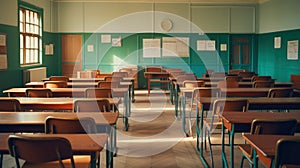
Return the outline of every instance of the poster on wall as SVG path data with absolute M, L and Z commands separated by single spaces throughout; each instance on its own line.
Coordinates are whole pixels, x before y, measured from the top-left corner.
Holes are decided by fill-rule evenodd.
M 292 41 L 288 41 L 287 50 L 287 59 L 290 60 L 298 60 L 298 40 L 294 40 Z
M 148 58 L 154 58 L 161 57 L 161 51 L 160 53 L 161 40 L 159 39 L 143 39 L 143 57 Z
M 167 57 L 177 56 L 182 57 L 189 57 L 189 38 L 187 37 L 163 37 L 162 40 L 162 56 Z
M 274 37 L 274 48 L 281 48 L 281 37 Z
M 0 33 L 0 69 L 5 69 L 9 68 L 7 66 L 7 47 L 6 34 L 4 33 Z

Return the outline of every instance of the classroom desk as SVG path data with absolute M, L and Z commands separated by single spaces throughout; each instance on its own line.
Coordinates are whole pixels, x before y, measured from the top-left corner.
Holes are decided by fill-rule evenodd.
M 249 110 L 276 110 L 280 109 L 295 110 L 300 110 L 300 98 L 296 97 L 276 98 L 258 97 L 256 98 L 251 97 L 247 98 L 244 99 L 247 99 L 249 102 Z M 198 98 L 196 103 L 201 103 L 198 105 L 203 105 L 203 110 L 211 110 L 212 108 L 213 103 L 217 98 L 213 98 L 201 97 L 203 98 Z M 240 98 L 227 98 L 230 99 L 242 99 Z M 223 99 L 225 98 L 221 98 L 219 99 Z
M 123 98 L 124 104 L 125 130 L 128 130 L 128 125 L 129 127 L 128 120 L 129 115 L 130 117 L 131 111 L 131 105 L 129 95 L 130 95 L 129 92 L 128 88 L 113 88 L 112 90 L 113 94 L 112 92 L 113 97 L 119 97 Z M 85 88 L 50 88 L 52 92 L 54 97 L 79 97 L 84 98 Z M 4 90 L 3 93 L 7 93 L 9 97 L 25 97 L 26 89 L 28 88 L 10 88 L 12 89 Z
M 287 138 L 300 139 L 300 136 L 293 136 L 273 135 L 259 135 L 243 134 L 243 137 L 246 141 L 248 143 L 255 149 L 253 152 L 253 156 L 258 155 L 258 159 L 257 157 L 252 157 L 254 158 L 253 163 L 254 168 L 257 168 L 258 166 L 257 164 L 259 159 L 266 167 L 272 168 L 273 166 L 274 168 L 274 160 L 276 152 L 276 145 L 278 140 L 282 138 Z
M 144 72 L 144 77 L 147 78 L 148 94 L 150 94 L 150 90 L 151 82 L 153 79 L 159 79 L 159 81 L 159 82 L 163 83 L 161 82 L 169 83 L 168 77 L 169 79 L 170 74 L 166 72 Z M 163 78 L 165 80 L 160 80 L 161 79 Z
M 274 85 L 275 88 L 290 87 L 294 86 L 293 85 L 293 83 L 291 82 L 275 82 Z M 239 82 L 239 87 L 242 88 L 251 88 L 253 84 L 253 82 L 249 82 L 251 81 L 247 82 Z M 205 82 L 205 87 L 217 87 L 218 82 Z
M 12 99 L 18 99 L 21 105 L 21 109 L 25 111 L 32 110 L 57 110 L 73 110 L 74 99 L 75 100 L 79 98 L 61 98 L 63 97 L 54 98 L 40 98 L 22 97 L 15 97 Z M 96 98 L 99 99 L 107 99 L 111 105 L 115 104 L 119 104 L 120 100 L 119 98 Z M 81 99 L 90 99 L 95 100 L 95 98 L 80 98 Z M 2 97 L 0 97 L 0 101 L 2 99 L 6 99 L 8 98 Z
M 110 141 L 112 152 L 110 156 L 116 151 L 116 125 L 119 113 L 106 112 L 102 113 L 94 112 L 84 112 L 80 113 L 62 112 L 0 112 L 0 133 L 26 132 L 33 133 L 43 133 L 45 129 L 45 121 L 48 116 L 58 117 L 63 118 L 71 118 L 92 117 L 95 121 L 99 128 L 100 129 L 104 125 L 111 125 Z M 112 165 L 113 159 L 111 156 L 111 163 Z
M 267 97 L 268 93 L 270 88 L 220 88 L 220 93 L 221 97 Z
M 221 81 L 226 79 L 223 77 L 214 77 L 216 78 L 212 77 L 200 77 L 202 78 L 197 78 L 197 80 L 201 80 L 205 82 L 216 82 Z M 242 78 L 242 82 L 251 82 L 252 78 Z
M 91 87 L 95 86 L 96 82 L 98 84 L 99 81 L 104 81 L 104 77 L 100 78 L 69 78 L 68 87 L 87 87 L 85 86 Z M 124 82 L 121 82 L 121 85 L 128 85 L 129 87 L 130 97 L 133 103 L 135 99 L 134 96 L 134 78 L 130 77 L 125 77 L 123 78 Z M 26 83 L 26 87 L 40 87 L 41 83 L 37 82 L 32 82 L 27 85 Z M 41 80 L 44 81 L 49 81 L 49 78 L 45 78 Z M 132 82 L 129 84 L 125 82 L 127 82 Z M 83 84 L 79 84 L 80 81 Z M 97 84 L 96 86 L 98 86 Z
M 300 130 L 300 111 L 296 111 L 298 112 L 281 113 L 261 112 L 228 112 L 224 113 L 221 115 L 222 123 L 222 161 L 223 167 L 228 167 L 228 163 L 226 158 L 225 149 L 225 142 L 224 144 L 225 136 L 225 128 L 228 129 L 229 133 L 230 151 L 230 167 L 233 168 L 234 166 L 234 136 L 235 132 L 250 132 L 251 124 L 254 119 L 287 119 L 294 118 L 298 121 L 297 132 L 299 132 Z
M 96 166 L 96 152 L 101 152 L 106 144 L 107 144 L 108 139 L 108 135 L 106 134 L 32 134 L 28 135 L 20 134 L 21 136 L 38 137 L 62 137 L 67 139 L 70 143 L 71 144 L 74 155 L 79 154 L 79 155 L 85 153 L 91 153 L 91 168 L 95 168 Z M 9 154 L 8 140 L 9 134 L 0 134 L 0 153 L 5 154 Z M 106 167 L 111 167 L 113 166 L 109 164 L 109 160 L 107 158 L 106 163 Z M 109 156 L 109 149 L 107 149 L 106 152 L 107 156 Z

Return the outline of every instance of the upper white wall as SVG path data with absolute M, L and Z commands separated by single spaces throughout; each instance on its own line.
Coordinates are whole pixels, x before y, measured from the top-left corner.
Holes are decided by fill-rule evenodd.
M 259 33 L 263 33 L 280 31 L 287 30 L 300 29 L 300 0 L 270 0 L 270 1 L 260 4 L 258 9 L 259 17 L 258 25 L 259 27 Z
M 13 26 L 18 26 L 18 1 L 16 0 L 0 0 L 0 24 L 3 24 Z

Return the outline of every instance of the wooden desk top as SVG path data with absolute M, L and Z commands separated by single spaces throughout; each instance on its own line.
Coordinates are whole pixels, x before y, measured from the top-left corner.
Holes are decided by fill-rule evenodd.
M 54 97 L 84 97 L 84 93 L 86 88 L 49 88 L 52 92 Z M 24 97 L 26 92 L 27 91 L 25 90 L 29 88 L 11 88 L 12 89 L 4 90 L 3 93 L 7 93 L 10 96 L 15 96 L 15 94 L 20 97 Z M 128 88 L 127 87 L 125 88 L 114 88 L 111 90 L 115 93 L 124 93 L 128 92 Z
M 169 73 L 165 72 L 144 72 L 144 77 L 147 78 L 168 78 L 169 77 Z
M 278 141 L 279 140 L 283 138 L 293 139 L 300 140 L 300 136 L 293 136 L 273 135 L 256 135 L 244 134 L 243 137 L 246 141 L 248 143 L 255 149 L 258 155 L 258 159 L 267 167 L 271 167 L 273 159 L 275 158 L 276 152 L 276 145 Z
M 97 125 L 112 125 L 116 124 L 118 117 L 119 113 L 107 112 L 81 112 L 77 113 L 67 112 L 1 112 L 0 115 L 0 132 L 44 132 L 44 129 L 45 119 L 49 116 L 65 118 L 72 118 L 91 117 L 94 119 Z
M 262 97 L 258 97 L 256 98 L 246 98 L 249 102 L 249 108 L 250 110 L 261 109 L 281 109 L 300 109 L 300 98 L 296 97 L 280 98 L 272 98 Z M 204 108 L 204 110 L 208 110 L 213 107 L 211 107 L 211 106 L 216 99 L 225 99 L 223 98 L 215 98 L 201 97 L 203 98 L 198 98 L 198 103 L 202 104 Z M 225 98 L 231 100 L 238 99 L 242 99 L 240 98 Z
M 89 152 L 102 151 L 108 139 L 108 134 L 20 134 L 21 136 L 36 137 L 62 137 L 67 139 L 71 143 L 72 149 L 76 155 L 77 154 Z M 7 153 L 9 152 L 8 147 L 8 138 L 10 134 L 0 134 L 0 153 Z
M 289 119 L 293 118 L 297 120 L 298 122 L 298 126 L 297 130 L 299 130 L 300 124 L 300 111 L 297 111 L 293 112 L 284 113 L 276 112 L 230 112 L 222 113 L 221 118 L 223 119 L 225 127 L 231 131 L 232 129 L 232 124 L 246 126 L 245 128 L 241 128 L 241 130 L 235 126 L 235 130 L 236 129 L 240 131 L 249 132 L 251 124 L 254 119 Z
M 274 85 L 274 87 L 292 87 L 293 85 L 293 83 L 289 82 L 275 82 Z M 242 81 L 244 82 L 239 82 L 239 87 L 242 88 L 251 88 L 253 84 L 254 83 L 249 81 L 249 82 Z M 217 87 L 218 82 L 205 82 L 205 87 Z
M 104 81 L 104 77 L 99 77 L 101 78 L 69 78 L 69 81 L 72 82 L 95 82 Z M 126 77 L 122 79 L 126 80 L 134 80 L 134 78 L 130 77 Z M 49 81 L 49 78 L 45 78 L 43 79 L 41 80 L 43 81 Z M 110 76 L 113 74 L 108 75 Z

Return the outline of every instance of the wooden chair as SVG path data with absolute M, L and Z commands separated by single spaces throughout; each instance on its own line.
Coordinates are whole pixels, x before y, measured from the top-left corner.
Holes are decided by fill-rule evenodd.
M 162 67 L 160 66 L 150 66 L 146 67 L 146 70 L 144 71 L 149 72 L 162 72 Z
M 52 92 L 50 89 L 46 88 L 33 88 L 31 89 L 26 89 L 26 97 L 39 97 L 48 98 L 53 97 Z
M 243 78 L 251 78 L 257 74 L 254 72 L 239 72 L 238 75 L 239 76 Z
M 274 81 L 254 81 L 252 87 L 255 88 L 270 88 L 274 87 Z
M 239 83 L 238 82 L 233 80 L 233 81 L 228 80 L 230 81 L 224 80 L 226 81 L 220 81 L 217 83 L 217 87 L 220 88 L 238 88 L 239 87 Z
M 222 145 L 220 144 L 212 144 L 211 141 L 210 134 L 216 129 L 221 129 L 222 123 L 220 116 L 221 114 L 229 111 L 232 112 L 248 112 L 249 102 L 247 99 L 231 99 L 227 98 L 225 99 L 218 99 L 214 101 L 212 111 L 208 111 L 207 115 L 206 116 L 203 120 L 203 124 L 204 126 L 203 130 L 204 134 L 204 143 L 206 147 L 206 137 L 207 137 L 209 145 L 210 150 L 211 166 L 214 167 L 214 162 L 213 157 L 212 146 L 217 145 Z
M 96 124 L 93 118 L 88 117 L 78 118 L 59 118 L 50 116 L 46 118 L 45 125 L 45 133 L 50 134 L 83 134 L 87 133 L 90 134 L 97 133 Z
M 88 117 L 78 118 L 63 118 L 51 117 L 51 116 L 46 118 L 45 125 L 45 133 L 50 134 L 87 134 L 85 133 L 92 134 L 97 133 L 97 127 L 95 122 L 93 118 Z M 82 153 L 82 155 L 78 156 L 74 156 L 76 160 L 79 156 L 81 160 L 86 160 L 87 163 L 90 160 L 90 156 L 84 156 L 86 155 L 90 155 L 90 153 Z M 100 153 L 98 153 L 98 159 L 97 163 L 98 162 L 97 166 L 100 167 Z
M 111 82 L 119 82 L 119 83 L 123 81 L 123 77 L 117 76 L 106 76 L 105 78 L 104 76 L 104 81 Z
M 86 89 L 85 90 L 85 97 L 88 98 L 112 98 L 112 92 L 111 88 L 88 88 Z
M 3 98 L 5 99 L 0 99 L 0 113 L 1 111 L 3 112 L 8 111 L 19 112 L 21 111 L 21 107 L 20 103 L 17 99 L 9 98 Z
M 120 77 L 125 78 L 123 77 L 128 77 L 128 72 L 113 72 L 112 75 L 114 77 Z
M 300 140 L 294 139 L 292 136 L 291 138 L 287 138 L 281 139 L 278 141 L 277 140 L 276 148 L 276 152 L 274 161 L 275 163 L 275 168 L 279 168 L 283 167 L 290 168 L 299 168 L 300 166 L 299 152 L 300 150 Z
M 88 77 L 91 78 L 96 78 L 99 74 L 100 76 L 100 70 L 96 69 L 94 70 L 87 70 L 83 71 L 86 72 Z
M 67 82 L 63 81 L 48 81 L 44 82 L 44 83 L 43 87 L 46 88 L 67 88 L 68 86 Z
M 213 72 L 211 75 L 211 77 L 216 78 L 225 78 L 226 74 L 225 72 Z
M 17 168 L 21 168 L 21 163 L 20 165 L 19 159 L 25 160 L 23 167 L 29 168 L 32 167 L 41 167 L 45 168 L 49 167 L 58 167 L 63 168 L 68 165 L 72 165 L 69 167 L 75 168 L 75 164 L 72 152 L 72 148 L 70 143 L 67 139 L 59 137 L 42 137 L 44 138 L 36 137 L 24 136 L 10 135 L 8 139 L 9 153 L 14 157 L 16 162 Z M 69 163 L 62 162 L 65 160 L 69 160 Z M 86 163 L 85 166 L 88 167 L 89 163 Z
M 235 81 L 240 82 L 242 79 L 242 77 L 238 76 L 226 76 L 225 79 L 227 81 Z
M 270 98 L 283 97 L 292 97 L 293 93 L 293 89 L 291 88 L 273 88 L 269 89 L 268 96 L 266 96 Z
M 252 82 L 257 81 L 271 81 L 272 79 L 272 77 L 270 76 L 253 76 L 251 79 Z
M 109 101 L 110 100 L 104 99 L 76 99 L 74 102 L 73 111 L 76 112 L 109 112 L 111 111 L 111 107 Z
M 187 80 L 183 82 L 183 86 L 187 88 L 193 88 L 200 87 L 204 87 L 204 83 L 205 85 L 204 81 L 198 80 L 195 81 Z
M 49 79 L 51 81 L 63 81 L 68 82 L 69 80 L 70 79 L 66 76 L 50 76 Z
M 220 89 L 219 88 L 205 87 L 195 87 L 193 91 L 191 97 L 189 107 L 190 105 L 189 115 L 187 116 L 189 119 L 189 131 L 191 136 L 192 134 L 192 123 L 193 123 L 192 119 L 195 118 L 196 118 L 194 113 L 196 110 L 195 111 L 195 106 L 194 102 L 197 102 L 197 99 L 201 97 L 219 97 L 220 93 Z M 186 115 L 183 110 L 182 113 L 182 117 L 184 121 L 185 119 L 185 115 Z M 181 100 L 181 104 L 183 103 L 182 101 L 184 100 Z M 188 94 L 187 96 L 189 96 Z
M 247 72 L 247 70 L 243 69 L 230 69 L 229 72 L 229 74 L 237 74 L 237 75 L 241 72 Z
M 278 120 L 264 119 L 256 119 L 252 121 L 251 127 L 250 134 L 260 134 L 279 135 L 294 135 L 297 125 L 297 120 L 293 119 Z M 250 165 L 253 165 L 252 150 L 251 146 L 248 144 L 239 144 L 239 148 L 242 152 L 242 156 L 241 163 L 240 167 L 244 167 L 243 166 L 244 159 L 247 159 Z
M 119 82 L 115 82 L 103 81 L 99 81 L 98 83 L 98 87 L 101 88 L 119 88 L 120 83 Z

